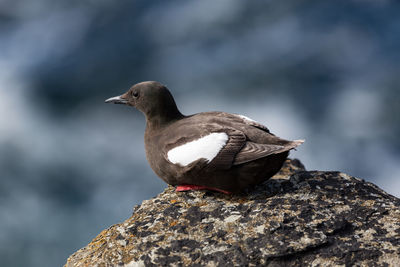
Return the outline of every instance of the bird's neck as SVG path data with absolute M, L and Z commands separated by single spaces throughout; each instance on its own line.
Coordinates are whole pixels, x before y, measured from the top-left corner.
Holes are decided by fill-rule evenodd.
M 173 122 L 178 120 L 184 117 L 184 115 L 176 108 L 174 109 L 169 109 L 164 111 L 164 112 L 156 114 L 146 114 L 146 130 L 156 131 L 168 125 Z

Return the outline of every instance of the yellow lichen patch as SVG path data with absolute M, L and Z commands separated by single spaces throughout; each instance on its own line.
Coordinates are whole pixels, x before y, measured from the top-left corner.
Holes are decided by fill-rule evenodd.
M 375 203 L 376 205 L 376 201 L 372 200 L 366 200 L 361 203 L 359 204 L 362 206 L 366 207 L 370 207 L 374 205 Z
M 172 204 L 176 203 L 178 201 L 175 199 L 171 199 L 170 202 Z
M 107 236 L 109 232 L 109 230 L 108 229 L 104 229 L 99 235 L 93 239 L 91 243 L 89 244 L 92 249 L 96 249 L 100 248 L 100 247 L 105 245 L 108 242 L 105 239 Z
M 249 201 L 245 198 L 239 198 L 237 201 L 241 204 L 247 203 Z
M 134 258 L 133 256 L 129 254 L 129 250 L 122 250 L 121 261 L 126 264 L 127 263 L 131 262 Z M 128 248 L 126 249 L 131 249 L 131 246 L 130 248 L 126 247 Z
M 348 205 L 336 205 L 334 208 L 337 212 L 337 213 L 341 214 L 339 213 L 343 213 L 351 210 L 351 207 Z
M 374 234 L 376 234 L 376 230 L 374 229 L 368 229 L 366 230 L 361 230 L 354 232 L 357 234 L 362 236 L 364 240 L 371 241 L 373 241 L 375 239 Z
M 199 203 L 198 202 L 197 206 L 202 207 L 202 206 L 206 206 L 209 204 L 205 201 L 203 201 Z

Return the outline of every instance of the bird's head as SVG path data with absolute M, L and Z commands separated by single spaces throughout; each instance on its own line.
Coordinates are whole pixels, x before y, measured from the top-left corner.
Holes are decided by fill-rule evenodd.
M 175 113 L 180 114 L 176 106 L 176 104 L 170 91 L 162 84 L 158 82 L 152 81 L 146 81 L 134 85 L 125 93 L 119 96 L 109 98 L 104 102 L 107 103 L 122 104 L 134 107 L 145 114 L 146 117 L 149 118 L 156 116 L 164 116 L 164 114 L 173 114 Z

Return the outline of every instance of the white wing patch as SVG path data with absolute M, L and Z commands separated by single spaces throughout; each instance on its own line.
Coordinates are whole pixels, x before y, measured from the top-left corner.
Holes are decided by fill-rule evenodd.
M 257 123 L 259 123 L 254 120 L 249 118 L 249 117 L 242 115 L 238 115 L 240 114 L 236 115 L 244 120 L 251 122 Z
M 195 161 L 203 158 L 210 162 L 219 152 L 226 144 L 229 138 L 226 133 L 211 133 L 211 134 L 190 142 L 174 148 L 168 151 L 167 155 L 169 161 L 175 164 L 178 164 L 182 166 L 186 166 Z

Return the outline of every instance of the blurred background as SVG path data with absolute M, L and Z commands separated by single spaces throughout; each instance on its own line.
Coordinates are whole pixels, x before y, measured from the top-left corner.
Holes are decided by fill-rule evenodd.
M 306 143 L 291 155 L 302 160 L 308 170 L 339 170 L 375 183 L 392 194 L 400 197 L 400 51 L 400 3 L 395 1 L 247 1 L 231 0 L 209 1 L 45 0 L 0 0 L 0 257 L 3 266 L 62 266 L 70 254 L 84 246 L 102 230 L 129 217 L 134 206 L 162 191 L 166 186 L 152 171 L 146 162 L 143 141 L 145 122 L 143 115 L 132 108 L 104 104 L 104 99 L 123 93 L 134 83 L 149 80 L 161 81 L 170 88 L 183 114 L 217 110 L 243 114 L 268 126 L 273 133 L 288 139 L 306 139 Z

